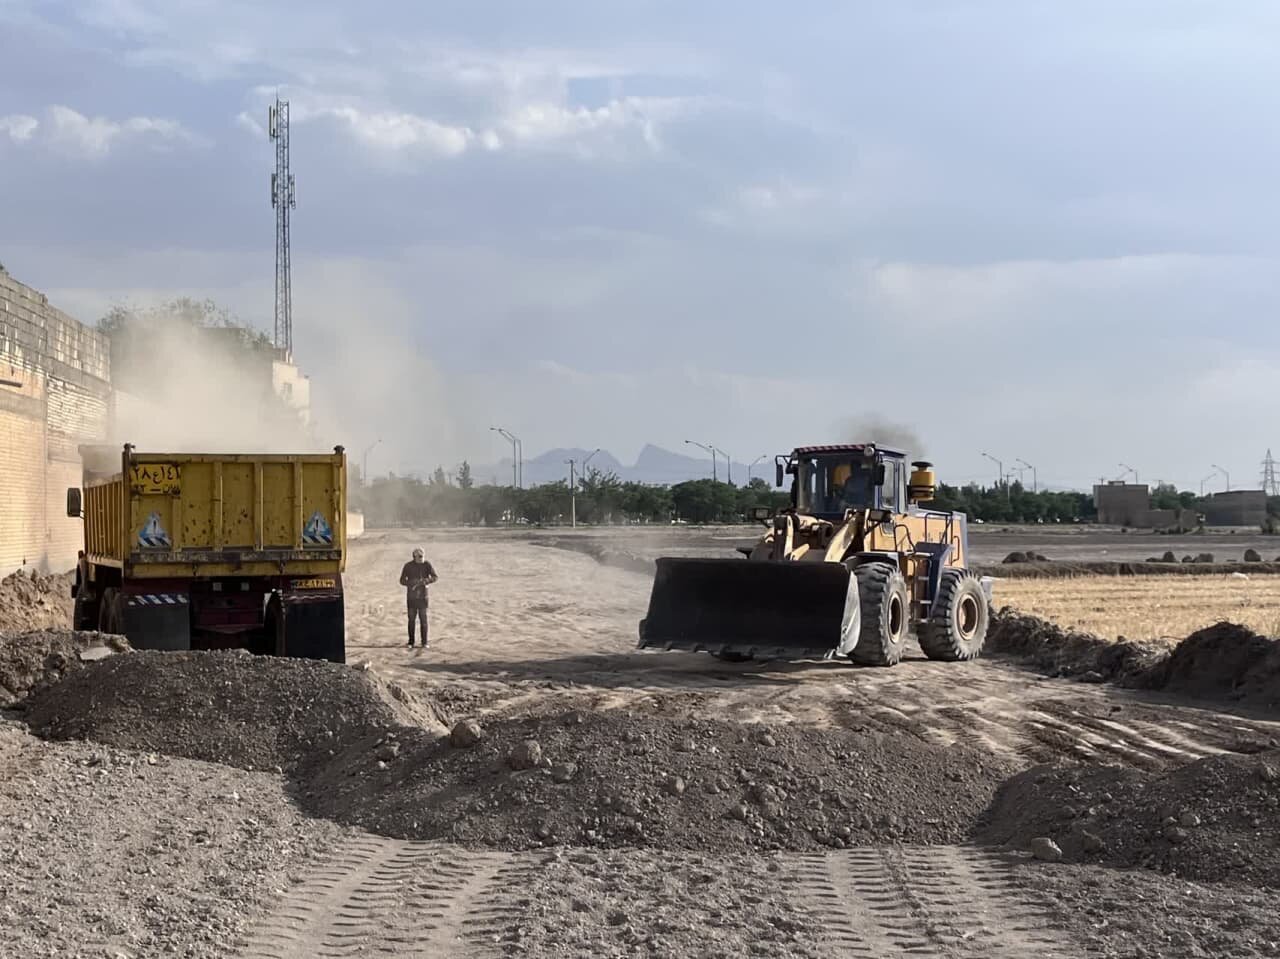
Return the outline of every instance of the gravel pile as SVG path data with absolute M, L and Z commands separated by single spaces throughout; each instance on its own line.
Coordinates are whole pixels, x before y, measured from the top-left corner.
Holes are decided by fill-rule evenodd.
M 817 937 L 812 917 L 799 910 L 787 896 L 778 862 L 760 857 L 691 855 L 681 853 L 574 849 L 562 852 L 537 876 L 517 920 L 519 955 L 536 959 L 594 959 L 601 956 L 697 956 L 709 959 L 736 959 L 741 956 L 818 957 L 830 954 Z
M 33 738 L 17 723 L 0 721 L 0 898 L 0 955 L 32 959 L 78 957 L 183 957 L 187 959 L 223 958 L 249 917 L 343 832 L 337 826 L 303 816 L 288 799 L 279 777 L 81 743 L 51 743 Z
M 1056 624 L 1038 617 L 1020 614 L 1006 607 L 992 617 L 985 648 L 989 652 L 1014 656 L 1057 676 L 1088 678 L 1093 681 L 1110 681 L 1125 685 L 1145 685 L 1155 669 L 1162 666 L 1169 653 L 1167 646 L 1156 643 L 1108 640 L 1086 633 L 1066 630 Z
M 1233 702 L 1268 709 L 1280 709 L 1280 640 L 1266 638 L 1245 627 L 1224 621 L 1195 632 L 1171 650 L 1164 644 L 1124 640 L 1111 641 L 1090 634 L 1070 631 L 1041 618 L 1017 613 L 1006 607 L 993 616 L 986 644 L 989 652 L 1013 656 L 1055 675 L 1097 682 L 1107 681 L 1135 688 L 1165 691 L 1193 697 Z
M 27 719 L 35 732 L 56 739 L 86 739 L 117 747 L 211 761 L 250 770 L 291 769 L 303 755 L 326 754 L 375 731 L 407 723 L 446 728 L 431 706 L 359 668 L 312 660 L 253 656 L 245 651 L 207 652 L 140 652 L 87 665 L 29 700 Z
M 634 846 L 696 850 L 809 849 L 887 842 L 942 843 L 963 840 L 1009 770 L 989 754 L 966 745 L 938 746 L 913 735 L 812 729 L 769 729 L 715 721 L 672 720 L 608 711 L 498 721 L 483 729 L 470 723 L 458 724 L 451 737 L 438 739 L 421 730 L 399 729 L 372 735 L 330 758 L 319 752 L 299 775 L 302 803 L 316 814 L 399 838 L 433 839 L 518 849 L 545 845 Z
M 0 580 L 0 633 L 66 628 L 72 624 L 73 601 L 70 592 L 75 572 L 56 575 L 47 575 L 36 572 L 17 571 Z
M 1280 708 L 1280 641 L 1260 636 L 1245 627 L 1224 622 L 1196 632 L 1179 644 L 1152 678 L 1151 687 L 1192 696 L 1218 699 L 1271 709 Z
M 130 647 L 124 637 L 95 633 L 60 630 L 45 630 L 18 634 L 0 634 L 0 708 L 19 708 L 30 693 L 38 693 L 60 680 L 68 673 L 84 665 L 83 655 L 94 656 L 106 653 L 127 651 Z
M 1099 862 L 1128 867 L 1143 867 L 1198 881 L 1235 881 L 1280 888 L 1280 752 L 1273 748 L 1253 755 L 1223 755 L 1203 759 L 1155 776 L 1126 766 L 1035 767 L 1011 779 L 1002 789 L 977 832 L 982 840 L 1032 851 L 1038 858 L 1071 862 Z

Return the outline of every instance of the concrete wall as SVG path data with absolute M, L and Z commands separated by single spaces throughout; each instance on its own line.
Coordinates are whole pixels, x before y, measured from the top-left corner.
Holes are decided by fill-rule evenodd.
M 1129 484 L 1117 482 L 1094 486 L 1094 500 L 1099 524 L 1137 527 L 1143 524 L 1150 509 L 1150 493 L 1146 484 Z
M 1214 494 L 1204 503 L 1204 510 L 1207 526 L 1261 526 L 1266 517 L 1266 493 L 1261 490 L 1236 490 Z
M 346 515 L 347 527 L 347 536 L 348 540 L 357 538 L 363 535 L 365 527 L 363 511 L 348 511 Z
M 80 521 L 65 517 L 65 489 L 80 484 L 81 468 L 77 447 L 81 442 L 98 442 L 105 436 L 109 393 L 109 353 L 106 337 L 50 305 L 45 296 L 0 270 L 0 395 L 0 576 L 24 565 L 58 572 L 72 567 L 83 537 Z
M 1181 508 L 1177 509 L 1149 509 L 1140 523 L 1136 524 L 1141 527 L 1162 530 L 1189 531 L 1194 529 L 1199 525 L 1197 511 Z

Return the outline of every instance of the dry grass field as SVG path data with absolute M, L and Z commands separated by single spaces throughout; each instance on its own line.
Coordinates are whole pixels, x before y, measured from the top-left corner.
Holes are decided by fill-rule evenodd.
M 1064 627 L 1079 629 L 1104 637 L 1140 640 L 1163 639 L 1174 643 L 1197 629 L 1225 620 L 1245 625 L 1265 635 L 1280 635 L 1280 576 L 1106 576 L 1087 576 L 1064 579 L 1006 579 L 994 583 L 995 608 L 1010 606 L 1022 612 L 1051 620 Z

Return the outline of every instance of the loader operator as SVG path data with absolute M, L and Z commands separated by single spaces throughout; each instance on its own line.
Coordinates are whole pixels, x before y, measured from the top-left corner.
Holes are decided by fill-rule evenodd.
M 415 643 L 415 620 L 421 620 L 421 647 L 425 649 L 429 648 L 427 615 L 428 611 L 428 587 L 438 581 L 438 576 L 432 565 L 424 559 L 424 554 L 422 548 L 415 548 L 412 553 L 412 560 L 404 565 L 400 578 L 400 584 L 406 587 L 408 622 L 408 647 L 412 648 Z
M 841 473 L 847 471 L 843 478 L 843 484 L 838 487 L 833 498 L 836 500 L 834 512 L 842 513 L 846 510 L 869 505 L 871 497 L 870 475 L 866 469 L 856 465 L 851 468 L 845 465 L 838 469 L 836 475 L 837 480 L 841 478 Z

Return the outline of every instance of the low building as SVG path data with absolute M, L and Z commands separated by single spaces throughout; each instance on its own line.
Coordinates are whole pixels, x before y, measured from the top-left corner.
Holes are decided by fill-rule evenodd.
M 1105 525 L 1139 527 L 1143 525 L 1150 510 L 1150 492 L 1147 484 L 1131 484 L 1120 481 L 1114 481 L 1101 485 L 1094 485 L 1094 500 L 1098 523 Z
M 1228 527 L 1259 527 L 1266 521 L 1267 507 L 1267 498 L 1264 490 L 1234 490 L 1212 494 L 1204 503 L 1204 512 L 1206 519 L 1206 525 Z

